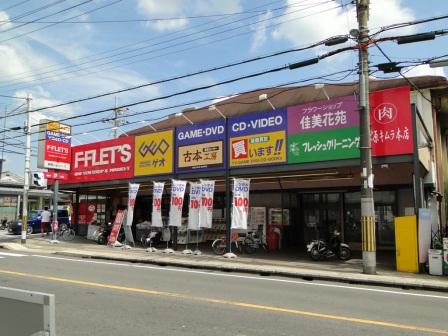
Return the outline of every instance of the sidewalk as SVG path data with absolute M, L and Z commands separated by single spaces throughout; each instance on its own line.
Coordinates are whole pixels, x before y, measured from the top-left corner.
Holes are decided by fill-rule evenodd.
M 202 255 L 183 255 L 180 250 L 172 254 L 165 254 L 161 248 L 156 252 L 150 253 L 140 247 L 130 249 L 114 248 L 103 245 L 99 245 L 82 237 L 77 237 L 71 242 L 62 241 L 58 244 L 50 244 L 47 237 L 34 236 L 28 239 L 25 246 L 20 245 L 20 236 L 12 242 L 0 242 L 0 247 L 9 250 L 44 253 L 75 257 L 153 264 L 163 266 L 170 266 L 209 270 L 279 276 L 309 280 L 321 280 L 345 282 L 352 284 L 363 284 L 422 289 L 442 291 L 448 292 L 448 277 L 433 276 L 426 274 L 417 274 L 396 272 L 388 265 L 377 263 L 377 275 L 362 274 L 362 259 L 352 259 L 346 262 L 332 261 L 313 262 L 304 257 L 289 256 L 267 253 L 262 253 L 251 255 L 243 254 L 234 259 L 226 259 L 221 256 L 217 256 L 205 250 Z

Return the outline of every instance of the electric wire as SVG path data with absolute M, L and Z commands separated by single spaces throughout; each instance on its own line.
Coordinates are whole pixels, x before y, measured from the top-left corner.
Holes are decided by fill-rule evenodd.
M 31 34 L 35 32 L 40 31 L 64 22 L 66 20 L 62 20 L 37 29 L 23 33 L 7 39 L 0 41 L 0 43 L 3 43 L 17 38 Z M 93 9 L 71 17 L 67 19 L 70 19 L 82 16 L 103 9 L 112 5 L 114 5 L 122 1 L 123 0 L 117 0 L 115 1 L 110 3 Z M 90 0 L 78 5 L 79 6 L 92 1 L 94 0 Z M 77 6 L 73 6 L 72 8 L 77 7 Z
M 82 60 L 90 58 L 90 57 L 107 53 L 115 53 L 116 51 L 148 42 L 158 39 L 160 37 L 155 37 L 157 38 L 152 38 L 128 44 L 121 47 L 115 48 L 111 50 L 107 50 L 93 55 L 79 58 L 74 61 L 78 62 Z M 103 57 L 93 60 L 79 64 L 79 63 L 74 65 L 72 64 L 66 67 L 63 67 L 59 69 L 55 69 L 54 71 L 81 65 L 86 64 L 93 61 L 105 59 L 105 57 Z M 201 24 L 193 26 L 188 30 L 191 30 L 210 24 L 208 23 L 204 24 Z M 173 33 L 166 34 L 161 37 L 166 37 L 179 34 L 175 32 Z M 218 26 L 217 27 L 225 26 L 239 21 L 237 19 L 236 21 L 228 22 L 226 24 Z M 32 72 L 25 72 L 17 74 L 13 77 L 29 73 Z M 284 0 L 278 0 L 267 4 L 270 5 Z M 263 6 L 258 6 L 252 9 L 262 8 L 266 5 L 261 5 Z M 203 33 L 209 30 L 202 30 L 197 33 Z M 50 72 L 42 72 L 38 74 L 40 75 L 45 74 Z M 44 67 L 49 68 L 60 65 L 55 65 L 51 66 Z M 224 19 L 220 19 L 215 21 L 224 21 L 225 17 Z M 191 35 L 185 35 L 181 37 L 187 37 Z M 122 52 L 117 55 L 123 54 L 125 52 Z M 284 8 L 287 6 L 283 6 L 279 8 Z M 298 2 L 306 1 L 307 0 L 302 0 Z M 252 18 L 256 16 L 252 16 L 248 18 Z M 127 52 L 132 52 L 132 50 L 131 50 Z M 242 20 L 247 19 L 246 17 Z M 12 78 L 10 76 L 8 79 Z M 209 28 L 212 29 L 214 28 Z
M 15 89 L 21 89 L 28 88 L 30 83 L 35 82 L 39 82 L 46 79 L 50 79 L 56 76 L 66 76 L 73 73 L 76 75 L 61 78 L 45 83 L 51 83 L 75 77 L 86 76 L 122 67 L 125 65 L 133 64 L 151 60 L 173 54 L 177 54 L 181 52 L 212 44 L 251 33 L 250 31 L 224 38 L 219 38 L 213 41 L 180 50 L 176 50 L 149 58 L 140 59 L 130 62 L 105 68 L 84 74 L 78 74 L 78 72 L 88 70 L 92 68 L 97 69 L 98 67 L 118 62 L 125 61 L 140 56 L 183 45 L 233 31 L 242 28 L 246 28 L 248 24 L 246 24 L 235 27 L 226 29 L 215 33 L 181 42 L 176 42 L 170 45 L 163 47 L 161 47 L 134 55 L 128 56 L 98 64 L 94 64 L 84 67 L 79 67 L 82 65 L 91 63 L 91 61 L 71 66 L 72 67 L 77 67 L 79 68 L 57 75 L 53 75 L 35 79 L 27 83 L 27 85 Z M 157 46 L 161 44 L 171 42 L 188 37 L 214 29 L 228 26 L 228 23 L 210 28 L 202 31 L 189 34 L 178 37 L 158 43 L 143 47 L 130 51 L 121 52 L 107 57 L 101 58 L 100 61 L 131 52 Z M 271 28 L 290 21 L 299 19 L 324 12 L 322 11 L 317 13 L 313 13 L 307 16 L 296 18 L 272 25 L 267 26 Z M 290 12 L 267 19 L 257 21 L 256 23 L 277 19 L 277 18 L 297 12 L 297 11 Z M 325 1 L 306 8 L 307 9 L 318 6 L 332 1 Z M 339 5 L 324 11 L 326 11 L 342 7 Z M 10 85 L 3 85 L 2 88 L 10 87 Z M 52 73 L 59 70 L 54 70 L 47 73 Z M 234 23 L 242 20 L 242 19 L 231 22 Z
M 58 11 L 33 20 L 29 22 L 20 24 L 7 29 L 1 30 L 0 33 L 6 33 L 13 30 L 18 29 L 25 26 L 37 21 L 41 20 L 41 19 L 49 17 L 69 11 L 73 9 L 81 6 L 88 3 L 92 2 L 94 0 L 86 0 L 82 2 L 60 10 Z M 2 43 L 10 40 L 17 37 L 12 37 L 12 38 L 0 41 Z M 19 35 L 22 36 L 24 35 Z

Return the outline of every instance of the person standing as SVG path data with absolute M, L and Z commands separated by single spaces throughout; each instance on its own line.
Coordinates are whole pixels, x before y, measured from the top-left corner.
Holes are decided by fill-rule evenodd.
M 44 234 L 44 233 L 48 227 L 50 227 L 51 216 L 51 212 L 48 209 L 48 207 L 45 207 L 41 214 L 41 233 L 43 238 Z

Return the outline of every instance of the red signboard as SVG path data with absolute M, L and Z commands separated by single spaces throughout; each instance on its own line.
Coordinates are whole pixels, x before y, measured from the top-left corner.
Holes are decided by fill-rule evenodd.
M 118 210 L 117 214 L 115 218 L 111 232 L 108 239 L 108 244 L 114 244 L 117 240 L 123 221 L 124 220 L 125 210 Z
M 44 177 L 47 179 L 51 179 L 64 180 L 64 181 L 68 179 L 68 174 L 66 173 L 57 172 L 51 171 L 47 171 L 49 172 L 44 172 Z
M 96 181 L 120 179 L 132 178 L 134 174 L 134 136 L 125 137 L 72 147 L 72 167 L 69 178 L 69 183 L 75 183 Z
M 371 136 L 372 156 L 382 156 L 406 154 L 410 154 L 414 152 L 413 139 L 413 133 L 411 109 L 410 96 L 410 87 L 400 87 L 396 88 L 372 92 L 370 95 L 370 110 Z

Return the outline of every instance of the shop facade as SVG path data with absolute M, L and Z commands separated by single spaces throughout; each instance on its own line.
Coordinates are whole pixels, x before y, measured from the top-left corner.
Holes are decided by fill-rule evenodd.
M 150 221 L 152 208 L 152 181 L 166 181 L 166 189 L 162 202 L 162 216 L 167 219 L 170 203 L 170 181 L 175 178 L 191 182 L 209 178 L 215 181 L 215 192 L 212 228 L 201 232 L 201 241 L 209 241 L 227 233 L 225 196 L 227 176 L 251 179 L 249 230 L 260 230 L 264 236 L 275 237 L 270 246 L 272 250 L 303 250 L 306 244 L 318 235 L 324 237 L 336 228 L 354 249 L 361 249 L 360 215 L 359 120 L 357 108 L 356 85 L 343 86 L 329 85 L 327 89 L 330 99 L 322 99 L 313 87 L 288 88 L 258 91 L 231 98 L 215 106 L 184 112 L 187 118 L 172 116 L 149 127 L 129 132 L 126 137 L 73 147 L 71 172 L 68 181 L 60 187 L 76 191 L 74 215 L 78 230 L 82 234 L 87 232 L 87 225 L 94 221 L 104 223 L 112 221 L 118 209 L 127 206 L 128 183 L 139 183 L 140 187 L 134 211 L 134 233 L 138 223 Z M 443 142 L 439 118 L 429 103 L 420 98 L 421 93 L 411 89 L 402 81 L 375 81 L 371 86 L 371 132 L 377 244 L 379 249 L 394 249 L 394 217 L 415 214 L 418 208 L 427 207 L 437 193 L 444 194 L 444 181 L 440 178 L 443 168 Z M 431 100 L 431 89 L 447 83 L 438 77 L 424 78 L 417 81 Z M 436 202 L 438 226 L 442 228 L 446 224 L 444 205 Z M 258 101 L 259 94 L 266 92 L 274 109 L 267 109 L 267 103 Z M 186 230 L 183 226 L 177 231 L 177 242 L 183 243 Z M 183 206 L 184 223 L 188 214 L 188 201 Z

